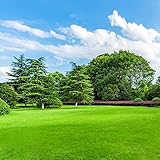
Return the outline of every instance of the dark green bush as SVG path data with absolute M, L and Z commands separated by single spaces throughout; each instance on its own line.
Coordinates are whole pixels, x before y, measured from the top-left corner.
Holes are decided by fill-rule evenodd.
M 139 102 L 144 101 L 140 98 L 136 98 L 135 97 L 134 102 Z
M 10 111 L 9 107 L 10 109 L 10 107 L 7 103 L 0 98 L 0 115 L 4 115 L 9 113 Z
M 160 98 L 158 97 L 156 97 L 151 100 L 154 102 L 160 102 Z
M 61 100 L 57 98 L 54 98 L 52 101 L 52 103 L 47 105 L 46 107 L 49 108 L 61 108 L 63 104 Z
M 0 85 L 0 98 L 4 100 L 7 104 L 10 104 L 8 105 L 12 108 L 15 108 L 16 106 L 16 101 L 18 97 L 18 95 L 15 91 L 13 87 L 12 87 L 7 84 L 3 83 L 1 84 Z
M 158 84 L 154 84 L 156 85 L 151 86 L 149 90 L 147 95 L 146 96 L 147 99 L 150 100 L 154 99 L 156 97 L 160 97 L 160 85 Z
M 57 98 L 54 98 L 53 102 L 53 106 L 54 108 L 58 108 L 62 107 L 63 104 L 61 100 Z

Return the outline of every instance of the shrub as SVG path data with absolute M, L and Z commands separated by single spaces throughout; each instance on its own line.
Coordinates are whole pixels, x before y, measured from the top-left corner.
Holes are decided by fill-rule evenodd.
M 56 97 L 53 101 L 53 106 L 54 108 L 58 108 L 62 107 L 63 104 L 62 101 L 57 98 Z
M 7 103 L 0 98 L 0 115 L 4 115 L 9 113 L 10 111 L 9 107 L 10 107 Z
M 158 97 L 156 97 L 151 100 L 154 102 L 160 102 L 160 98 Z
M 51 101 L 53 102 L 45 107 L 54 108 L 61 108 L 63 104 L 61 100 L 57 98 L 55 98 Z
M 136 98 L 135 97 L 134 102 L 139 102 L 144 101 L 140 98 Z
M 15 91 L 13 87 L 12 87 L 7 84 L 3 83 L 1 84 L 0 85 L 0 98 L 4 100 L 7 104 L 10 104 L 8 105 L 12 108 L 15 108 L 16 106 L 16 101 L 18 97 L 18 95 Z

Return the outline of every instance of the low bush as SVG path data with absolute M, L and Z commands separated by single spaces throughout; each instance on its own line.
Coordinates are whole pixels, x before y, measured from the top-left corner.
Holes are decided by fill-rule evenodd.
M 154 102 L 160 102 L 160 98 L 158 97 L 156 97 L 151 100 Z
M 10 111 L 9 107 L 10 109 L 10 107 L 7 103 L 0 98 L 0 115 L 4 115 L 9 113 Z
M 140 98 L 136 98 L 135 97 L 134 102 L 141 102 L 144 101 Z
M 63 104 L 61 100 L 57 98 L 56 97 L 53 101 L 53 106 L 54 108 L 58 108 L 62 107 Z
M 57 98 L 55 98 L 51 101 L 53 102 L 45 107 L 49 108 L 61 108 L 63 104 L 61 100 Z
M 16 106 L 16 101 L 18 97 L 18 95 L 15 91 L 13 87 L 12 87 L 7 84 L 3 83 L 1 84 L 0 85 L 0 98 L 4 100 L 10 107 L 11 108 L 15 108 Z

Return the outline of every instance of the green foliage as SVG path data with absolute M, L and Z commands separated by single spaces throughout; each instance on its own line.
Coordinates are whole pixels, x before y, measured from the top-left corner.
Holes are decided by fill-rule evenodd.
M 134 102 L 141 102 L 144 101 L 140 98 L 136 98 L 135 97 Z
M 115 98 L 127 100 L 135 97 L 139 97 L 143 98 L 145 96 L 147 88 L 151 83 L 153 79 L 154 71 L 150 66 L 148 62 L 142 57 L 134 54 L 127 51 L 119 51 L 118 53 L 114 52 L 113 54 L 105 54 L 98 56 L 91 61 L 88 66 L 88 72 L 91 78 L 96 98 L 101 99 Z M 115 97 L 113 93 L 114 91 L 112 86 L 108 89 L 112 92 L 110 94 L 106 86 L 110 85 L 117 85 L 115 86 L 119 88 L 115 90 Z M 134 93 L 135 95 L 132 94 Z M 108 96 L 106 95 L 109 94 Z M 119 89 L 119 93 L 118 92 Z
M 51 76 L 47 76 L 46 67 L 43 61 L 44 61 L 44 58 L 40 58 L 38 59 L 33 59 L 28 61 L 29 66 L 28 69 L 28 76 L 26 81 L 19 89 L 22 93 L 21 92 L 21 97 L 24 99 L 25 103 L 35 103 L 39 105 L 37 106 L 42 106 L 42 109 L 44 106 L 51 105 L 58 107 L 61 105 L 57 103 L 58 96 L 57 92 L 55 88 L 55 84 L 53 83 L 53 79 Z
M 5 101 L 0 98 L 0 116 L 3 115 L 8 114 L 10 111 L 9 107 L 10 109 L 10 107 Z
M 160 98 L 158 97 L 156 97 L 151 100 L 154 102 L 160 102 Z
M 93 95 L 93 88 L 90 79 L 91 78 L 87 75 L 86 68 L 85 66 L 79 66 L 74 64 L 73 69 L 73 70 L 68 73 L 66 79 L 66 84 L 63 88 L 63 96 L 66 101 L 72 101 L 76 103 L 76 106 L 78 102 L 82 102 L 88 104 L 90 104 L 93 100 L 94 96 Z
M 13 87 L 9 86 L 8 84 L 2 83 L 0 85 L 0 98 L 2 99 L 6 102 L 8 103 L 6 104 L 9 104 L 11 108 L 15 108 L 16 106 L 16 101 L 18 97 L 18 95 L 15 91 Z
M 158 77 L 156 83 L 156 84 L 160 84 L 160 77 Z
M 63 87 L 65 86 L 66 82 L 66 78 L 62 73 L 58 72 L 53 72 L 55 73 L 49 73 L 48 76 L 49 80 L 50 78 L 51 83 L 55 89 L 58 95 L 58 98 L 62 100 L 65 99 L 65 97 L 64 99 L 62 92 L 63 94 Z
M 149 100 L 151 100 L 155 97 L 160 97 L 160 84 L 156 84 L 152 85 L 149 89 L 148 94 L 147 92 L 146 98 Z
M 108 85 L 105 87 L 104 86 L 103 93 L 105 94 L 102 94 L 102 100 L 117 100 L 119 96 L 119 91 L 120 93 L 118 86 L 114 84 L 115 85 L 110 84 Z
M 61 108 L 63 105 L 62 101 L 58 98 L 56 97 L 51 100 L 53 101 L 49 103 L 51 104 L 46 104 L 46 107 L 53 108 Z
M 9 83 L 15 88 L 16 92 L 18 92 L 19 94 L 18 88 L 25 82 L 26 78 L 27 75 L 28 77 L 28 65 L 27 63 L 28 61 L 22 53 L 19 58 L 15 57 L 14 56 L 15 61 L 13 63 L 12 61 L 12 66 L 11 73 L 8 73 L 9 77 L 10 75 Z
M 152 99 L 155 97 L 160 97 L 159 84 L 159 78 L 157 81 L 156 85 L 152 85 L 153 76 L 155 71 L 151 68 L 148 62 L 142 57 L 126 51 L 121 50 L 121 51 L 110 54 L 103 54 L 93 59 L 87 66 L 83 65 L 77 65 L 74 63 L 72 63 L 73 67 L 71 71 L 64 76 L 63 74 L 58 72 L 52 73 L 47 74 L 46 68 L 43 57 L 36 59 L 26 59 L 23 54 L 18 58 L 14 56 L 15 60 L 12 64 L 12 68 L 11 73 L 8 73 L 11 78 L 10 83 L 15 89 L 19 95 L 19 102 L 27 104 L 28 103 L 35 103 L 42 106 L 58 106 L 58 107 L 62 105 L 61 101 L 71 101 L 77 103 L 81 102 L 89 104 L 95 99 L 110 100 L 130 100 L 135 99 L 138 97 L 142 99 Z M 15 97 L 14 90 L 7 86 L 3 86 L 3 91 L 0 95 L 11 107 L 15 106 Z

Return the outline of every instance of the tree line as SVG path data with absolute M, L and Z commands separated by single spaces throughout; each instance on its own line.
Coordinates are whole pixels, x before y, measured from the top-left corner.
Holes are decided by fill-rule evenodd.
M 7 102 L 11 107 L 15 107 L 16 103 L 23 103 L 27 105 L 28 103 L 35 104 L 43 109 L 46 107 L 61 107 L 64 102 L 74 102 L 76 106 L 80 102 L 85 104 L 89 104 L 96 100 L 133 100 L 137 99 L 142 100 L 151 100 L 156 97 L 160 97 L 160 76 L 155 83 L 153 83 L 155 71 L 151 67 L 149 63 L 142 57 L 128 51 L 120 50 L 119 52 L 115 52 L 111 54 L 106 53 L 98 56 L 92 60 L 89 64 L 85 65 L 78 65 L 72 62 L 72 70 L 64 74 L 59 72 L 49 73 L 47 72 L 47 68 L 44 62 L 44 58 L 42 57 L 35 59 L 26 59 L 25 55 L 20 55 L 20 57 L 14 57 L 14 62 L 11 63 L 12 68 L 9 74 L 10 78 L 7 82 L 0 84 L 1 93 L 0 94 L 0 98 Z

